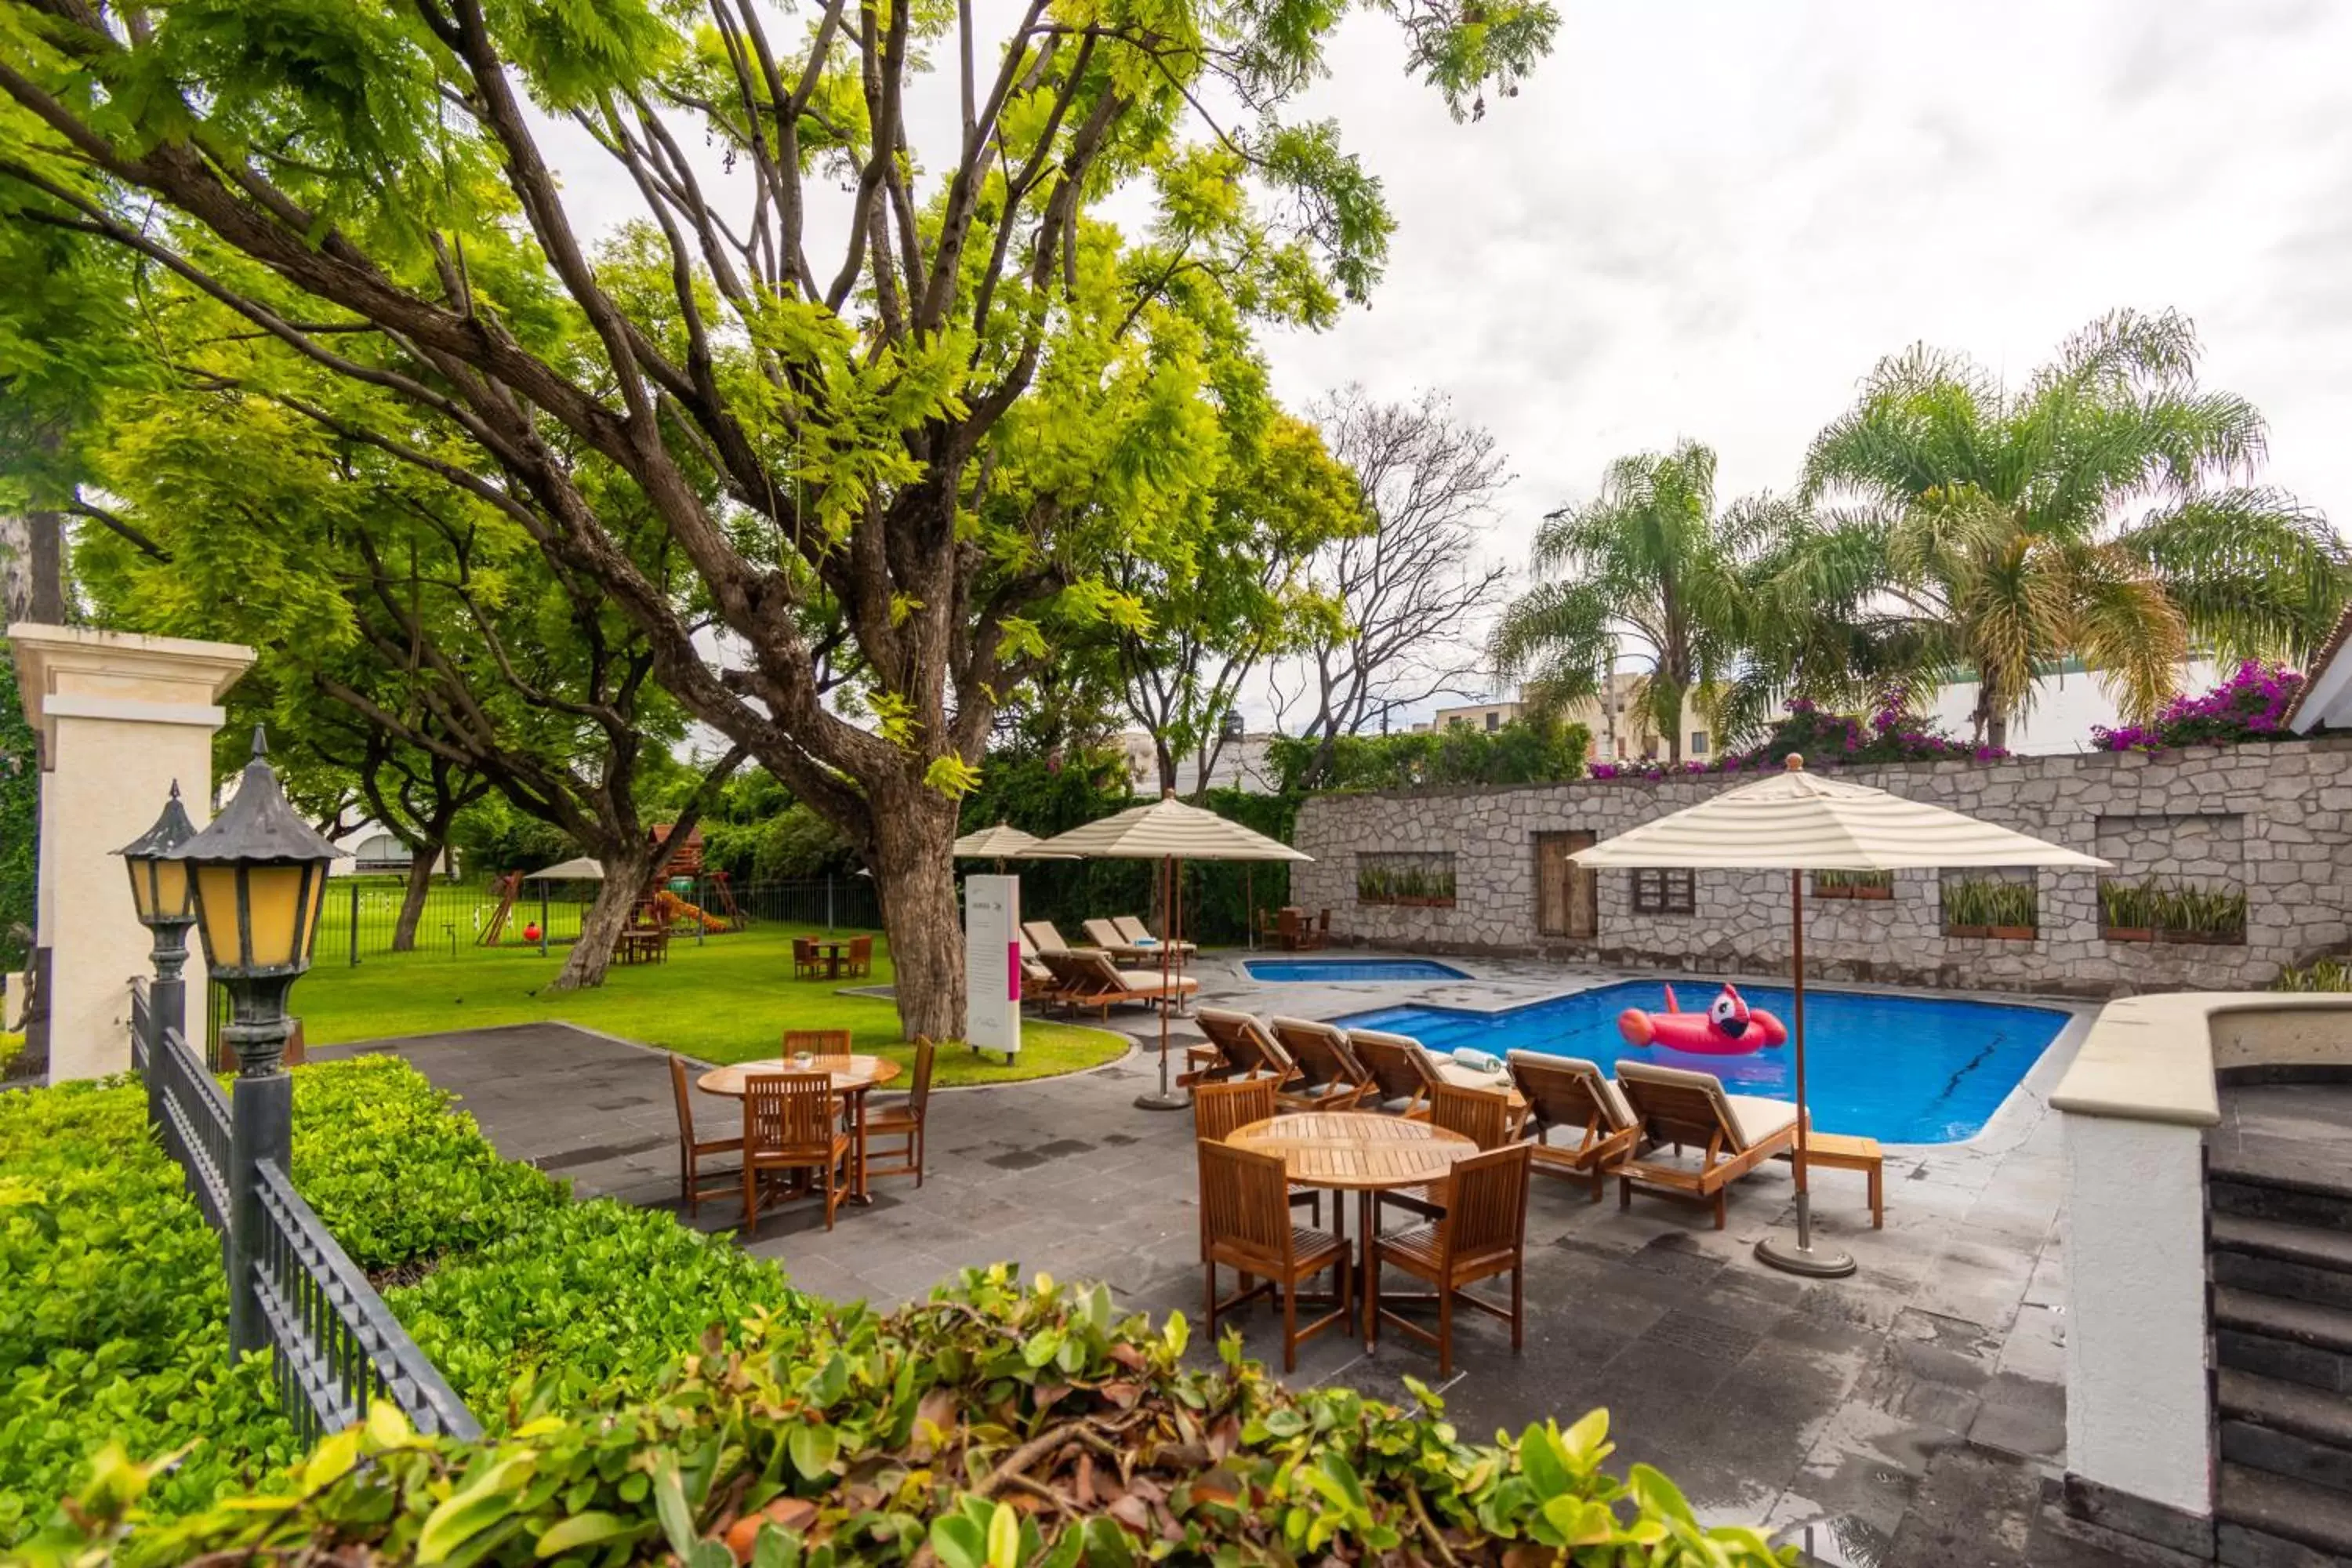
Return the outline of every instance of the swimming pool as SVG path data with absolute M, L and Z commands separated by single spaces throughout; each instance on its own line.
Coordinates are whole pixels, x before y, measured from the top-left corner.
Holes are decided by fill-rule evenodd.
M 1808 988 L 1806 1006 L 1808 1086 L 1814 1122 L 1822 1130 L 1917 1144 L 1958 1142 L 1975 1136 L 2070 1020 L 2064 1011 L 2030 1005 L 1874 994 Z M 1664 1005 L 1660 981 L 1617 984 L 1496 1014 L 1424 1005 L 1383 1008 L 1339 1019 L 1340 1024 L 1408 1034 L 1439 1053 L 1467 1046 L 1500 1055 L 1514 1048 L 1586 1058 L 1612 1073 L 1619 1058 L 1717 1072 L 1729 1091 L 1793 1100 L 1793 1064 L 1787 1046 L 1744 1056 L 1699 1056 L 1656 1047 L 1640 1049 L 1628 1046 L 1617 1029 L 1617 1015 L 1629 1006 L 1655 1011 Z M 1790 994 L 1786 987 L 1741 985 L 1749 1005 L 1790 1021 Z M 1685 1011 L 1706 1008 L 1720 989 L 1717 982 L 1675 982 L 1676 994 Z
M 1270 983 L 1437 982 L 1472 978 L 1465 973 L 1447 964 L 1429 960 L 1409 959 L 1283 958 L 1244 960 L 1244 967 L 1254 980 Z

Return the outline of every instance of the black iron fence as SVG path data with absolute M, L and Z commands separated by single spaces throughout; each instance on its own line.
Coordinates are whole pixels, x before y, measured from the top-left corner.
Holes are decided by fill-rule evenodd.
M 410 950 L 448 957 L 523 948 L 562 948 L 577 941 L 599 885 L 593 882 L 525 883 L 510 900 L 499 880 L 453 883 L 437 879 L 428 887 L 412 926 Z M 664 885 L 688 904 L 731 928 L 765 921 L 849 930 L 879 930 L 881 909 L 870 877 L 844 876 L 736 884 L 716 876 L 676 879 Z M 404 879 L 352 875 L 329 888 L 313 952 L 318 963 L 352 965 L 397 952 L 405 891 Z
M 146 1077 L 151 1121 L 185 1175 L 192 1197 L 223 1239 L 234 1316 L 246 1308 L 263 1326 L 281 1405 L 307 1442 L 361 1420 L 371 1399 L 389 1398 L 419 1431 L 467 1437 L 480 1436 L 479 1425 L 292 1184 L 281 1163 L 240 1148 L 228 1099 L 173 1025 L 161 1016 L 147 985 L 133 990 L 132 1063 Z M 248 1260 L 242 1279 L 234 1260 Z

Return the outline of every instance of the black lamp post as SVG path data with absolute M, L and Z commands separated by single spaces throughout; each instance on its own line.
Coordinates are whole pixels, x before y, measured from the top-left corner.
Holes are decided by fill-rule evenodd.
M 191 891 L 209 972 L 231 993 L 232 1016 L 222 1036 L 236 1052 L 241 1078 L 275 1076 L 291 1027 L 285 1010 L 291 984 L 309 968 L 330 866 L 338 851 L 294 812 L 268 761 L 264 733 L 257 725 L 252 754 L 231 801 L 212 824 L 169 853 L 165 861 L 182 868 Z
M 264 731 L 257 725 L 251 755 L 231 802 L 210 825 L 164 857 L 185 869 L 209 970 L 230 992 L 232 1016 L 222 1035 L 239 1058 L 231 1100 L 229 1268 L 229 1333 L 233 1352 L 243 1353 L 268 1344 L 268 1322 L 255 1284 L 267 1224 L 257 1172 L 262 1161 L 276 1162 L 282 1173 L 290 1166 L 291 1079 L 281 1069 L 281 1057 L 291 1029 L 285 1005 L 292 984 L 309 966 L 334 847 L 294 813 L 267 761 Z
M 169 856 L 197 834 L 182 804 L 178 784 L 174 780 L 165 807 L 149 831 L 115 853 L 124 859 L 130 879 L 137 918 L 152 931 L 154 980 L 150 989 L 149 1036 L 151 1098 L 158 1082 L 152 1057 L 167 1031 L 185 1034 L 184 971 L 187 929 L 196 921 L 193 889 L 186 866 Z

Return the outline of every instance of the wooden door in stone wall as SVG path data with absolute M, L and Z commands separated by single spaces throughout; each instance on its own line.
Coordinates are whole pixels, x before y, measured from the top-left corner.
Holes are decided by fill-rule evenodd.
M 1597 934 L 1597 889 L 1595 874 L 1582 869 L 1569 857 L 1596 843 L 1596 835 L 1587 831 L 1553 831 L 1535 834 L 1537 926 L 1538 936 L 1589 940 Z

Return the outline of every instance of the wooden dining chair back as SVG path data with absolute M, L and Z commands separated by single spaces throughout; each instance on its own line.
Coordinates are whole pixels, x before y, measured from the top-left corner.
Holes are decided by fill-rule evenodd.
M 803 1053 L 811 1058 L 816 1068 L 827 1072 L 845 1071 L 849 1067 L 853 1043 L 852 1031 L 845 1029 L 785 1030 L 782 1037 L 782 1057 L 786 1062 Z
M 1354 1029 L 1349 1035 L 1350 1050 L 1374 1084 L 1365 1106 L 1385 1108 L 1402 1100 L 1402 1113 L 1413 1117 L 1423 1111 L 1433 1083 L 1417 1040 L 1381 1031 Z
M 1523 1346 L 1525 1231 L 1530 1146 L 1514 1143 L 1455 1162 L 1447 1179 L 1448 1201 L 1444 1214 L 1429 1224 L 1380 1237 L 1372 1248 L 1368 1291 L 1372 1328 L 1368 1352 L 1376 1344 L 1380 1325 L 1386 1323 L 1438 1350 L 1440 1377 L 1452 1376 L 1454 1306 L 1464 1304 L 1510 1323 L 1514 1353 Z M 1433 1287 L 1429 1293 L 1412 1297 L 1387 1296 L 1389 1302 L 1434 1304 L 1439 1313 L 1434 1331 L 1384 1307 L 1381 1279 L 1382 1268 L 1396 1268 Z M 1512 1277 L 1508 1309 L 1469 1291 L 1468 1286 L 1507 1272 Z
M 845 967 L 852 976 L 869 976 L 872 971 L 874 939 L 869 935 L 852 938 L 848 943 Z
M 1284 1162 L 1280 1158 L 1204 1140 L 1196 1144 L 1201 1186 L 1207 1331 L 1213 1340 L 1218 1317 L 1262 1295 L 1278 1298 L 1284 1319 L 1284 1371 L 1295 1372 L 1297 1345 L 1325 1330 L 1351 1320 L 1349 1250 L 1341 1237 L 1293 1223 Z M 1298 1321 L 1299 1286 L 1327 1269 L 1335 1276 L 1335 1308 L 1302 1328 Z M 1219 1300 L 1217 1272 L 1222 1264 L 1242 1275 L 1242 1288 L 1231 1299 Z
M 865 1173 L 866 1176 L 912 1174 L 919 1189 L 924 1178 L 925 1118 L 937 1047 L 929 1036 L 917 1036 L 909 1091 L 903 1097 L 873 1108 L 866 1115 L 867 1154 Z M 880 1151 L 887 1163 L 876 1163 L 876 1142 L 886 1140 L 901 1142 L 901 1147 Z
M 745 1234 L 756 1233 L 761 1178 L 795 1173 L 819 1181 L 828 1231 L 833 1228 L 837 1205 L 849 1189 L 848 1169 L 854 1141 L 841 1130 L 839 1106 L 829 1072 L 753 1073 L 745 1081 L 743 1153 Z
M 698 1141 L 695 1135 L 691 1083 L 683 1059 L 672 1053 L 668 1059 L 678 1130 L 680 1156 L 680 1199 L 687 1205 L 690 1216 L 698 1212 L 698 1200 L 705 1195 L 719 1196 L 733 1191 L 740 1179 L 740 1171 L 731 1167 L 705 1177 L 700 1167 L 703 1157 L 742 1151 L 742 1137 Z
M 1286 907 L 1277 912 L 1276 935 L 1280 947 L 1286 951 L 1296 951 L 1302 945 L 1300 911 L 1294 908 Z
M 1339 1110 L 1353 1109 L 1373 1088 L 1371 1079 L 1351 1051 L 1347 1032 L 1328 1023 L 1276 1016 L 1268 1026 L 1275 1039 L 1297 1066 L 1299 1079 L 1285 1089 L 1284 1099 L 1293 1108 Z
M 1467 1088 L 1440 1081 L 1430 1089 L 1430 1121 L 1434 1126 L 1472 1138 L 1482 1152 L 1492 1151 L 1511 1141 L 1511 1106 L 1507 1093 Z
M 823 966 L 815 949 L 813 939 L 796 936 L 792 941 L 793 969 L 795 978 L 821 975 Z
M 1238 1129 L 1273 1117 L 1276 1112 L 1276 1093 L 1273 1079 L 1263 1074 L 1199 1083 L 1192 1091 L 1196 1139 L 1221 1143 Z

